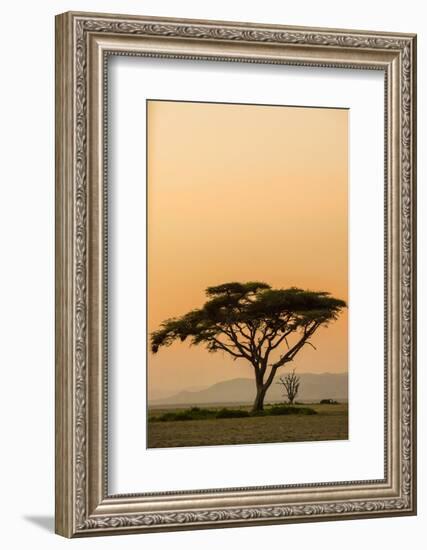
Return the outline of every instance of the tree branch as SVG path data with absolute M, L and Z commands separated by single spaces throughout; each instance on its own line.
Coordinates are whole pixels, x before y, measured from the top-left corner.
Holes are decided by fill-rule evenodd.
M 306 344 L 308 339 L 315 331 L 321 323 L 316 321 L 314 321 L 311 325 L 307 325 L 304 329 L 303 334 L 299 341 L 284 355 L 274 364 L 273 363 L 272 368 L 278 368 L 282 366 L 286 363 L 292 361 L 297 352 Z
M 222 349 L 236 358 L 246 358 L 245 356 L 240 353 L 237 353 L 232 350 L 215 337 L 212 337 L 212 341 L 214 341 L 216 345 Z
M 287 331 L 286 330 L 283 334 L 271 347 L 272 350 L 277 348 L 283 341 L 286 341 L 287 344 L 287 337 L 287 336 L 292 333 L 294 329 L 292 328 Z M 289 348 L 289 344 L 286 345 L 288 345 L 288 349 Z
M 306 345 L 310 345 L 314 350 L 318 350 L 317 349 L 312 343 L 307 340 L 305 343 Z
M 251 338 L 252 338 L 250 334 L 245 333 L 243 329 L 241 328 L 240 324 L 235 322 L 234 324 L 233 322 L 233 326 L 236 326 L 238 331 L 242 336 L 243 337 L 250 342 L 251 342 Z
M 218 327 L 219 331 L 228 336 L 235 345 L 242 355 L 244 357 L 250 361 L 252 364 L 253 360 L 253 357 L 252 357 L 250 348 L 249 348 L 240 342 L 239 341 L 236 335 L 231 327 L 230 326 L 228 331 L 222 327 Z

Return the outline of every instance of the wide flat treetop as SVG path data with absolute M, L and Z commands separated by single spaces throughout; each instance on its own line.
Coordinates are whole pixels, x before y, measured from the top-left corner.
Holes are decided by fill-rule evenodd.
M 329 292 L 305 290 L 294 287 L 283 289 L 273 289 L 266 283 L 254 281 L 245 283 L 233 282 L 206 288 L 206 294 L 208 299 L 201 309 L 195 309 L 179 317 L 169 319 L 163 322 L 160 328 L 151 334 L 151 350 L 155 354 L 161 346 L 167 346 L 177 339 L 184 341 L 190 337 L 192 344 L 207 343 L 209 351 L 217 351 L 223 344 L 218 338 L 222 336 L 251 340 L 258 346 L 265 343 L 274 346 L 274 338 L 281 334 L 286 335 L 300 330 L 310 336 L 318 326 L 327 324 L 338 317 L 339 313 L 346 305 L 345 301 L 332 297 Z M 237 340 L 234 345 L 238 345 Z

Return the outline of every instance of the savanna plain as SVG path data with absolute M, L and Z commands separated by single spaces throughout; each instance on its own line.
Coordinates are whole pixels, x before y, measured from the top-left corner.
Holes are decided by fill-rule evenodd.
M 303 409 L 302 414 L 281 414 L 279 409 L 286 409 L 283 405 L 267 405 L 264 415 L 250 416 L 250 405 L 228 409 L 221 405 L 213 405 L 206 409 L 182 407 L 178 408 L 150 408 L 148 426 L 148 448 L 159 448 L 243 444 L 310 441 L 348 440 L 348 403 L 320 404 L 295 404 L 294 409 Z M 203 418 L 203 410 L 216 414 L 216 418 Z M 227 411 L 237 416 L 232 418 L 220 418 L 227 415 Z M 275 409 L 279 414 L 269 414 L 271 409 Z M 238 414 L 230 411 L 242 411 L 242 418 Z M 314 411 L 304 415 L 303 410 Z M 185 418 L 176 420 L 180 415 Z M 246 412 L 249 416 L 243 416 Z

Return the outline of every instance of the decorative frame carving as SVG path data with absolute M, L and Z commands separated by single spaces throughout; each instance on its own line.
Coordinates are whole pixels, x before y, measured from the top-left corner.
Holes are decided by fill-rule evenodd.
M 288 27 L 225 22 L 185 20 L 69 12 L 56 17 L 56 454 L 56 532 L 67 537 L 123 533 L 402 515 L 416 514 L 416 484 L 415 363 L 416 265 L 415 198 L 416 36 L 408 34 Z M 106 59 L 108 55 L 133 55 L 255 63 L 279 63 L 323 67 L 366 68 L 385 72 L 386 251 L 386 370 L 385 479 L 359 482 L 330 483 L 127 495 L 108 495 L 106 478 L 105 305 L 104 265 L 106 261 L 105 241 Z

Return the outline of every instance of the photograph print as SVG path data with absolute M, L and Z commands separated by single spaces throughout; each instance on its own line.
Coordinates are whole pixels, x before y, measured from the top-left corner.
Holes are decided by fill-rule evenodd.
M 340 440 L 348 440 L 348 109 L 336 108 L 151 100 L 147 100 L 147 327 L 147 448 L 160 448 Z

